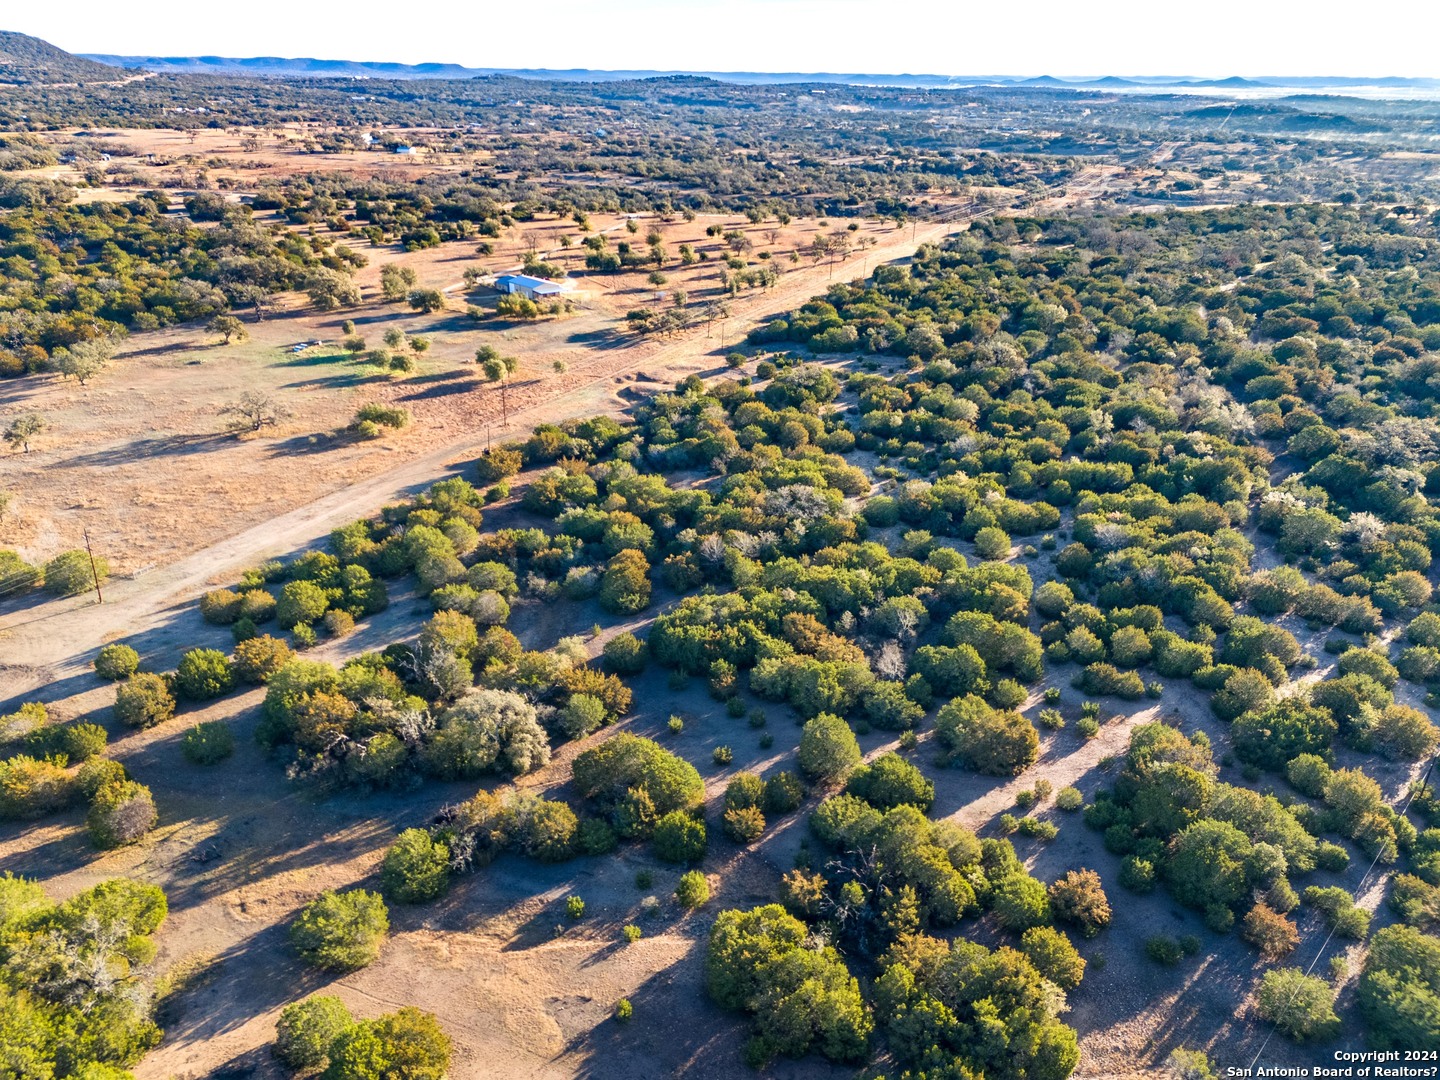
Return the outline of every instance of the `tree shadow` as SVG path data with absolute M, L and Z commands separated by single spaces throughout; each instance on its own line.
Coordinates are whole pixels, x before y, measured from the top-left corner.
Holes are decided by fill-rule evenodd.
M 579 1080 L 610 1080 L 615 1077 L 651 1078 L 743 1076 L 748 1071 L 741 1058 L 748 1035 L 748 1022 L 744 1017 L 724 1012 L 707 999 L 704 987 L 704 965 L 699 958 L 706 945 L 703 939 L 692 941 L 685 955 L 654 974 L 628 995 L 635 1019 L 625 1024 L 609 1016 L 570 1038 L 558 1060 Z M 810 1078 L 853 1076 L 853 1069 L 828 1065 L 813 1056 L 801 1062 L 779 1062 L 769 1072 L 775 1075 L 792 1074 L 798 1069 Z M 609 1011 L 614 1003 L 599 1003 Z
M 272 443 L 267 451 L 269 457 L 296 457 L 323 453 L 352 444 L 357 441 L 355 437 L 347 433 L 331 433 L 327 432 L 298 435 Z
M 305 368 L 321 366 L 337 363 L 354 363 L 356 359 L 347 352 L 317 352 L 311 353 L 287 354 L 285 358 L 275 363 L 275 367 L 294 367 Z
M 120 447 L 112 447 L 66 459 L 58 463 L 61 468 L 87 467 L 101 467 L 127 464 L 163 456 L 214 452 L 233 446 L 235 438 L 227 433 L 203 433 L 162 436 L 134 440 Z
M 557 938 L 557 928 L 564 929 L 564 913 L 557 912 L 548 906 L 543 908 L 521 925 L 516 932 L 501 948 L 502 952 L 529 951 Z
M 206 973 L 165 1003 L 165 1043 L 208 1042 L 245 1025 L 252 1018 L 321 990 L 342 976 L 319 972 L 302 962 L 289 948 L 285 925 L 271 925 L 223 950 L 210 961 Z M 249 1052 L 226 1064 L 237 1070 L 227 1075 L 245 1076 L 263 1064 Z M 252 1053 L 267 1053 L 268 1047 L 261 1047 Z
M 424 387 L 400 396 L 399 401 L 415 401 L 433 399 L 481 390 L 484 384 L 471 373 L 463 371 L 437 373 L 408 381 L 430 383 Z
M 433 332 L 454 333 L 461 333 L 491 328 L 487 325 L 493 319 L 477 320 L 470 318 L 468 314 L 451 312 L 448 308 L 444 316 L 436 319 L 425 327 L 426 335 Z
M 627 347 L 631 339 L 615 328 L 604 328 L 591 331 L 577 332 L 567 336 L 565 340 L 567 344 L 587 348 L 602 350 L 609 350 Z
M 366 365 L 336 372 L 332 374 L 308 379 L 299 379 L 282 384 L 286 388 L 300 389 L 351 388 L 389 380 L 389 373 L 380 371 Z
M 241 1053 L 212 1069 L 208 1075 L 218 1080 L 278 1080 L 291 1074 L 276 1059 L 270 1046 L 266 1044 Z

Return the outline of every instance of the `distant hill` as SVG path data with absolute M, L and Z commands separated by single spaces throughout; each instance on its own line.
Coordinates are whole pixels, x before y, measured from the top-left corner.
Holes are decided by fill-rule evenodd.
M 201 74 L 287 78 L 464 79 L 497 75 L 558 81 L 600 82 L 678 76 L 704 77 L 730 83 L 755 84 L 867 85 L 922 89 L 935 89 L 986 86 L 1014 86 L 1042 90 L 1147 93 L 1228 91 L 1257 96 L 1276 96 L 1295 90 L 1336 93 L 1345 90 L 1370 91 L 1370 97 L 1388 89 L 1422 97 L 1440 97 L 1440 80 L 1423 78 L 1235 77 L 1144 76 L 1084 78 L 1044 76 L 897 74 L 810 72 L 764 72 L 666 71 L 651 69 L 562 69 L 475 67 L 446 63 L 411 64 L 307 58 L 85 54 L 87 59 L 115 67 L 137 68 L 168 74 Z
M 0 83 L 43 84 L 103 81 L 112 81 L 122 74 L 115 67 L 68 53 L 40 39 L 20 33 L 0 31 Z

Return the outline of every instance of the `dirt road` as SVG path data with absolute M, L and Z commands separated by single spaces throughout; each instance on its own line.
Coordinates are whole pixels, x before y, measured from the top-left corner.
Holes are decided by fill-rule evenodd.
M 302 548 L 323 538 L 332 529 L 454 474 L 484 446 L 486 431 L 497 440 L 527 430 L 535 424 L 603 411 L 622 412 L 625 403 L 612 393 L 597 399 L 595 391 L 627 380 L 637 371 L 670 384 L 690 373 L 714 368 L 721 341 L 739 342 L 752 327 L 774 315 L 797 307 L 834 280 L 846 280 L 885 262 L 907 259 L 918 245 L 942 239 L 994 210 L 981 210 L 967 217 L 926 222 L 894 230 L 891 238 L 837 262 L 787 273 L 777 288 L 740 298 L 722 333 L 697 329 L 671 342 L 639 339 L 615 348 L 594 351 L 592 359 L 572 367 L 563 379 L 517 385 L 510 390 L 509 427 L 501 425 L 496 394 L 477 394 L 471 428 L 463 436 L 369 478 L 336 490 L 130 580 L 114 580 L 106 586 L 103 606 L 89 596 L 49 602 L 0 615 L 0 703 L 88 667 L 93 650 L 111 639 L 145 633 L 167 621 L 174 608 L 259 561 Z

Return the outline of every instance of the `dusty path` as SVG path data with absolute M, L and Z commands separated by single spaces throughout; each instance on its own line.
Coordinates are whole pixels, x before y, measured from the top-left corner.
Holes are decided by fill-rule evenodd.
M 169 619 L 175 607 L 263 559 L 302 548 L 324 537 L 330 530 L 455 473 L 483 447 L 487 429 L 495 440 L 527 430 L 536 423 L 597 412 L 593 389 L 643 370 L 649 378 L 673 382 L 689 373 L 712 369 L 721 336 L 696 329 L 679 339 L 663 342 L 639 339 L 616 348 L 594 351 L 593 359 L 571 367 L 557 396 L 552 382 L 515 386 L 510 391 L 509 426 L 502 428 L 496 394 L 478 394 L 474 426 L 462 436 L 377 475 L 336 490 L 130 580 L 114 580 L 106 586 L 104 605 L 95 604 L 93 596 L 51 602 L 0 615 L 0 702 L 88 666 L 90 652 L 108 640 L 145 633 Z M 867 268 L 911 257 L 916 247 L 964 230 L 970 221 L 997 212 L 990 208 L 894 230 L 893 237 L 835 263 L 788 273 L 776 288 L 738 300 L 722 339 L 737 343 L 761 321 L 799 306 L 834 280 L 846 280 Z M 606 398 L 608 411 L 620 412 L 624 404 L 613 395 Z

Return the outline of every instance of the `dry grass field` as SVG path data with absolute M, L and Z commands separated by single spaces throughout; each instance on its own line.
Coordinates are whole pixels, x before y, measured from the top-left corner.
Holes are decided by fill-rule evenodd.
M 721 239 L 705 235 L 712 224 L 745 231 L 783 272 L 774 288 L 746 290 L 730 301 L 731 316 L 663 340 L 640 338 L 623 325 L 626 311 L 659 303 L 644 271 L 575 279 L 573 312 L 528 322 L 466 318 L 469 305 L 493 309 L 496 293 L 483 285 L 469 292 L 462 279 L 467 268 L 490 274 L 516 269 L 531 243 L 568 269 L 583 268 L 583 256 L 559 248 L 560 235 L 580 235 L 569 220 L 538 221 L 481 257 L 473 244 L 452 243 L 408 254 L 392 246 L 363 250 L 371 262 L 356 275 L 363 301 L 356 307 L 318 314 L 299 296 L 284 298 L 262 322 L 245 315 L 248 340 L 224 346 L 201 326 L 183 326 L 133 335 L 104 374 L 84 386 L 57 377 L 0 383 L 0 419 L 33 410 L 45 416 L 50 428 L 29 453 L 6 456 L 7 487 L 20 495 L 6 522 L 6 544 L 37 560 L 78 544 L 84 530 L 120 575 L 153 568 L 350 484 L 420 458 L 463 454 L 503 435 L 501 395 L 483 382 L 473 360 L 476 348 L 488 343 L 522 362 L 507 391 L 511 433 L 553 420 L 621 410 L 636 379 L 652 389 L 667 388 L 691 372 L 719 370 L 726 352 L 756 321 L 797 306 L 831 281 L 858 276 L 958 227 L 948 220 L 903 227 L 864 221 L 856 233 L 867 245 L 832 263 L 788 258 L 826 228 L 814 220 L 756 227 L 738 216 L 701 216 L 692 221 L 644 222 L 640 234 L 657 227 L 672 251 L 687 242 L 711 260 L 667 270 L 666 294 L 684 290 L 693 308 L 718 300 Z M 355 361 L 340 345 L 347 319 L 373 348 L 391 327 L 431 341 L 413 372 L 398 376 Z M 447 308 L 425 315 L 382 299 L 380 269 L 394 261 L 413 269 L 420 287 L 443 290 Z M 372 401 L 400 404 L 415 416 L 410 429 L 375 442 L 358 442 L 344 431 L 359 406 Z M 290 415 L 257 435 L 234 436 L 221 411 L 248 390 L 269 393 Z M 595 230 L 625 236 L 624 218 L 595 216 Z M 358 501 L 352 517 L 372 508 Z M 292 346 L 319 342 L 300 354 Z

